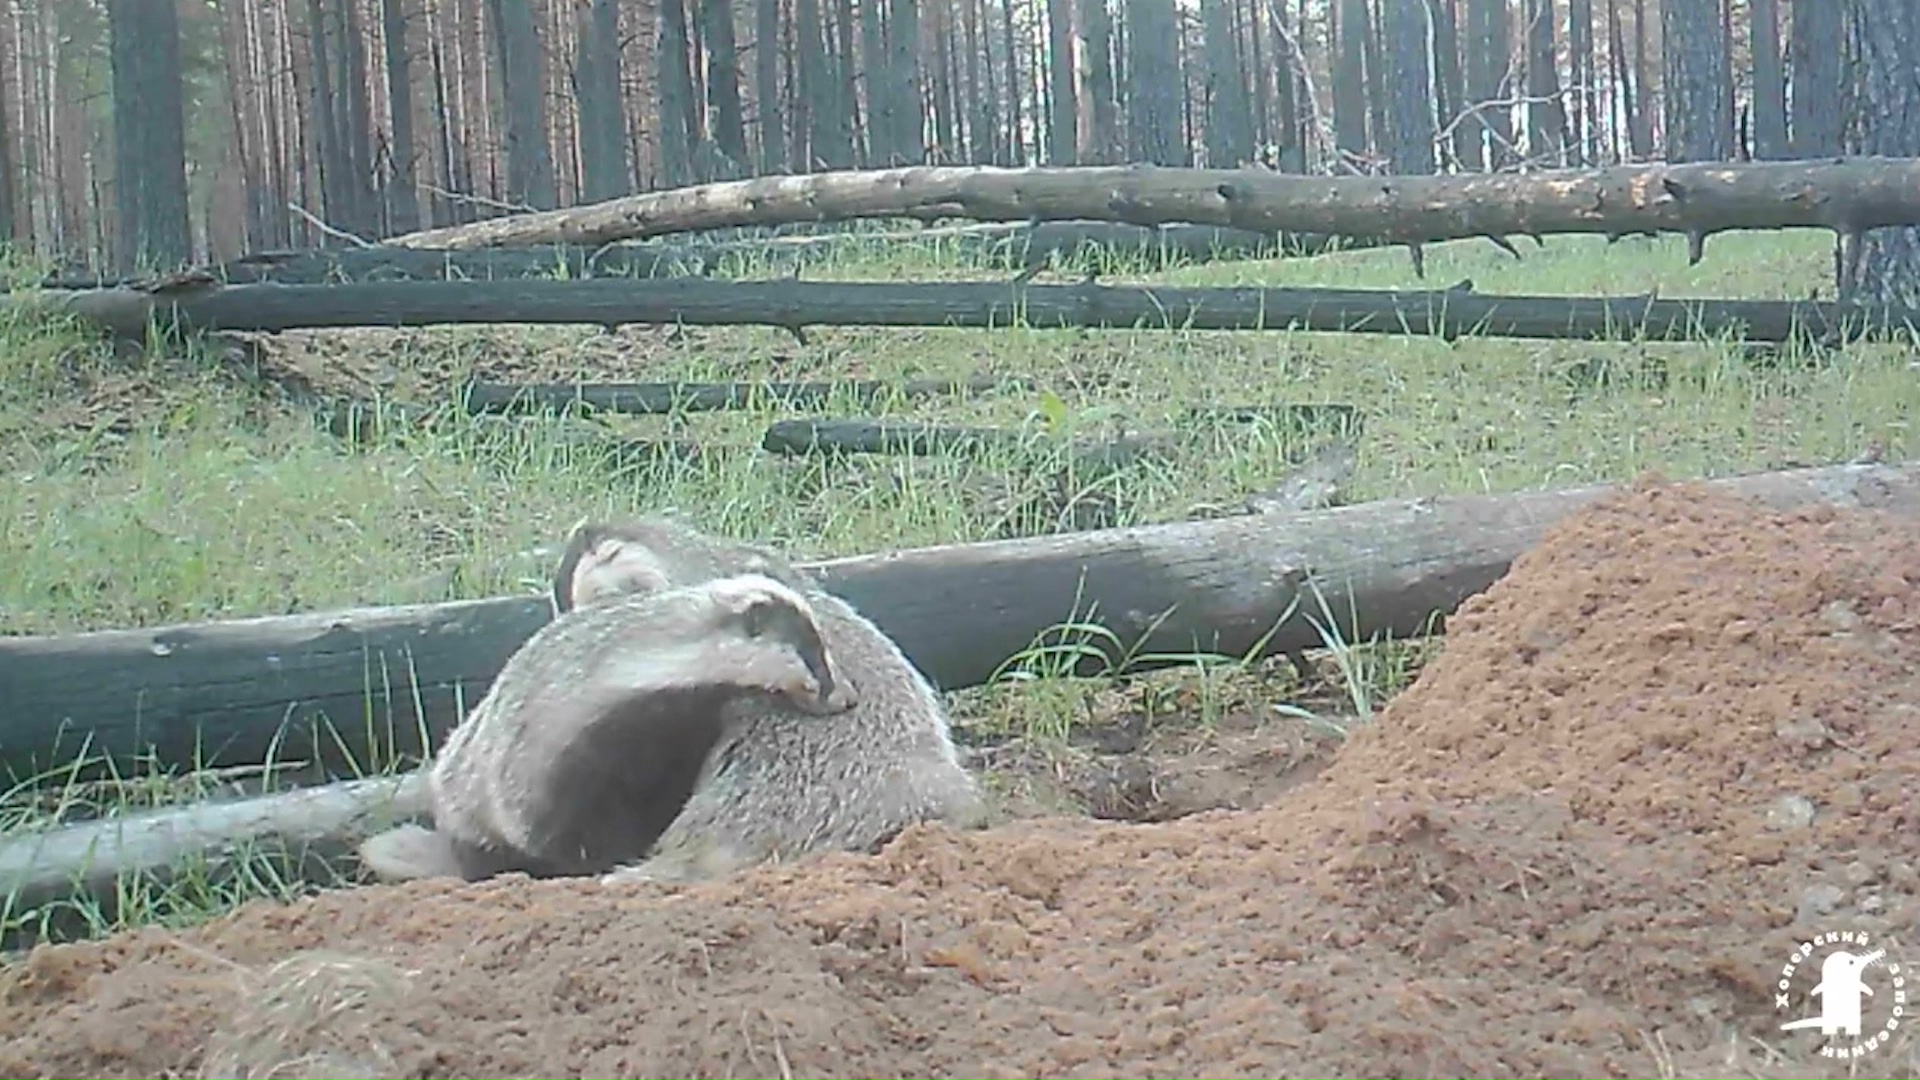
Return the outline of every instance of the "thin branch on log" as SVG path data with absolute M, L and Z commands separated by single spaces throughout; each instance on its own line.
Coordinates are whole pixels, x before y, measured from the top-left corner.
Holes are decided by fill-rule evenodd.
M 1328 235 L 1272 235 L 1227 228 L 1182 224 L 1149 228 L 1116 222 L 1068 222 L 993 224 L 910 231 L 615 244 L 584 247 L 561 244 L 451 251 L 390 246 L 261 252 L 204 269 L 209 278 L 229 284 L 319 284 L 405 280 L 512 280 L 558 276 L 570 279 L 597 277 L 642 278 L 710 275 L 728 258 L 765 261 L 775 273 L 803 264 L 841 260 L 861 251 L 883 257 L 904 250 L 946 250 L 995 268 L 1037 268 L 1053 258 L 1123 257 L 1141 260 L 1148 269 L 1216 261 L 1311 255 L 1369 245 Z M 142 278 L 53 275 L 40 282 L 42 288 L 67 290 L 138 286 Z
M 33 925 L 35 910 L 77 894 L 88 896 L 112 919 L 124 877 L 144 873 L 162 880 L 170 869 L 199 862 L 197 870 L 216 884 L 254 858 L 276 856 L 301 864 L 314 860 L 336 862 L 366 835 L 426 811 L 423 786 L 417 773 L 409 775 L 350 781 L 249 798 L 211 802 L 68 825 L 41 832 L 18 833 L 0 842 L 0 879 L 8 883 L 11 922 Z M 57 912 L 49 912 L 48 938 L 71 936 L 76 927 L 63 926 Z M 29 942 L 6 941 L 3 947 L 17 947 Z
M 1249 170 L 1187 169 L 1143 165 L 1069 168 L 926 167 L 766 177 L 689 187 L 409 234 L 387 241 L 398 246 L 456 249 L 561 242 L 586 245 L 714 227 L 863 218 L 968 218 L 984 221 L 1099 220 L 1149 225 L 1187 221 L 1271 233 L 1323 233 L 1404 243 L 1514 234 L 1678 232 L 1703 235 L 1725 230 L 1824 227 L 1842 231 L 1920 223 L 1920 158 L 1853 158 L 1803 162 L 1654 164 L 1502 174 L 1324 177 Z
M 1249 516 L 885 553 L 814 564 L 823 584 L 870 616 L 937 685 L 952 688 L 982 683 L 1047 629 L 1068 618 L 1100 622 L 1124 645 L 1164 654 L 1206 649 L 1238 656 L 1261 644 L 1280 653 L 1320 647 L 1320 626 L 1331 617 L 1345 641 L 1365 640 L 1382 631 L 1404 638 L 1429 631 L 1431 618 L 1490 585 L 1555 522 L 1611 490 L 1598 486 L 1570 490 L 1377 502 L 1294 516 Z M 316 759 L 339 761 L 336 745 L 362 762 L 421 752 L 421 730 L 436 741 L 486 689 L 506 658 L 551 616 L 546 598 L 526 597 L 0 640 L 0 766 L 22 776 L 67 763 L 53 747 L 65 728 L 87 732 L 93 749 L 130 773 L 144 756 L 176 769 L 284 759 L 312 747 Z M 1844 465 L 1714 480 L 1709 486 L 1785 509 L 1822 504 L 1881 508 L 1907 518 L 1920 517 L 1920 463 Z
M 136 339 L 144 338 L 150 319 L 182 329 L 269 331 L 303 328 L 498 323 L 617 325 L 630 323 L 708 325 L 949 327 L 1152 328 L 1207 330 L 1282 330 L 1599 340 L 1637 338 L 1684 341 L 1730 334 L 1756 343 L 1900 338 L 1920 323 L 1920 310 L 1834 302 L 1489 295 L 1473 293 L 1470 282 L 1440 290 L 1201 288 L 956 283 L 635 281 L 594 279 L 578 281 L 400 282 L 314 286 L 247 285 L 154 292 L 126 289 L 24 294 L 0 302 L 0 318 L 10 314 L 71 315 Z
M 667 383 L 529 384 L 470 382 L 462 394 L 466 410 L 475 414 L 493 414 L 562 411 L 577 404 L 595 411 L 637 414 L 657 414 L 745 409 L 758 405 L 792 407 L 816 406 L 835 399 L 851 405 L 870 406 L 896 395 L 908 399 L 941 396 L 978 396 L 1004 390 L 1031 390 L 1034 381 L 1018 377 L 977 376 L 963 381 L 926 379 L 894 383 L 874 380 L 746 383 Z

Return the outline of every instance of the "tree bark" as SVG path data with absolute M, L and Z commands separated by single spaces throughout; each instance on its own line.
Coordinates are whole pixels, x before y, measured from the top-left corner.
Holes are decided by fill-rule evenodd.
M 29 239 L 30 230 L 22 227 L 27 220 L 19 211 L 20 204 L 13 153 L 14 125 L 11 120 L 10 103 L 12 95 L 7 72 L 17 61 L 18 50 L 8 46 L 7 35 L 0 34 L 0 247 L 10 248 Z
M 1528 145 L 1530 158 L 1537 164 L 1544 160 L 1548 166 L 1565 164 L 1565 115 L 1561 102 L 1557 65 L 1556 16 L 1553 0 L 1527 0 L 1526 69 L 1529 127 Z
M 1074 0 L 1046 0 L 1049 55 L 1049 139 L 1047 163 L 1058 166 L 1072 165 L 1076 162 L 1078 105 L 1075 82 L 1073 15 Z
M 714 145 L 729 164 L 728 175 L 739 176 L 750 172 L 741 95 L 738 57 L 733 24 L 732 0 L 701 0 L 703 31 L 707 52 L 707 96 L 711 109 Z
M 656 56 L 658 87 L 658 144 L 661 182 L 666 187 L 680 187 L 693 181 L 693 134 L 688 125 L 693 90 L 688 55 L 689 47 L 685 0 L 658 0 L 659 31 Z
M 780 106 L 780 0 L 754 0 L 755 22 L 754 60 L 755 74 L 755 106 L 761 176 L 784 172 L 787 156 L 785 126 L 786 121 Z
M 924 162 L 926 155 L 924 132 L 925 113 L 919 67 L 919 0 L 890 0 L 886 30 L 889 58 L 885 67 L 892 78 L 885 109 L 890 119 L 889 164 L 909 165 Z
M 1298 176 L 1251 170 L 1208 170 L 1143 166 L 1009 169 L 986 167 L 930 167 L 746 180 L 636 196 L 595 205 L 501 218 L 391 239 L 396 246 L 457 249 L 553 242 L 593 246 L 617 240 L 698 229 L 885 217 L 968 218 L 985 221 L 1100 220 L 1149 225 L 1185 221 L 1268 232 L 1328 233 L 1398 242 L 1418 242 L 1510 234 L 1680 232 L 1697 237 L 1734 228 L 1826 227 L 1845 230 L 1920 223 L 1920 158 L 1868 158 L 1831 162 L 1660 164 L 1514 174 L 1378 178 Z
M 1511 63 L 1506 0 L 1467 0 L 1469 16 L 1469 41 L 1467 89 L 1471 105 L 1481 109 L 1467 125 L 1475 132 L 1475 146 L 1486 140 L 1485 153 L 1474 160 L 1490 171 L 1513 161 L 1511 116 L 1508 108 L 1487 104 L 1507 98 L 1511 91 L 1510 69 Z
M 1128 0 L 1128 109 L 1130 154 L 1134 161 L 1169 166 L 1185 165 L 1190 159 L 1190 150 L 1182 134 L 1183 81 L 1180 68 L 1178 15 L 1173 0 Z
M 1779 32 L 1777 0 L 1748 0 L 1751 25 L 1750 50 L 1752 61 L 1754 157 L 1762 161 L 1792 157 L 1788 137 L 1785 77 Z
M 1434 173 L 1433 104 L 1427 9 L 1428 0 L 1386 0 L 1383 12 L 1383 30 L 1391 44 L 1393 81 L 1387 95 L 1391 144 L 1387 148 L 1395 174 L 1422 175 Z
M 186 180 L 179 33 L 176 5 L 171 0 L 111 0 L 108 7 L 118 229 L 117 264 L 124 269 L 173 269 L 192 260 Z
M 1365 0 L 1334 0 L 1337 24 L 1331 45 L 1335 142 L 1338 149 L 1353 154 L 1364 154 L 1368 148 L 1367 130 L 1366 43 L 1369 32 Z
M 495 59 L 506 105 L 506 136 L 508 173 L 507 196 L 509 201 L 542 209 L 556 206 L 557 196 L 544 97 L 546 67 L 530 0 L 487 0 L 495 38 Z
M 718 282 L 689 279 L 650 281 L 592 280 L 420 281 L 312 286 L 248 285 L 159 294 L 132 288 L 26 294 L 0 306 L 0 315 L 73 316 L 130 339 L 143 339 L 152 320 L 167 329 L 200 332 L 514 323 L 618 326 L 628 324 L 909 327 L 1260 330 L 1597 340 L 1647 339 L 1685 341 L 1726 333 L 1750 342 L 1896 340 L 1920 327 L 1920 308 L 1885 309 L 1836 302 L 1697 300 L 1475 294 L 1466 286 L 1430 291 L 1012 285 L 989 283 Z
M 1113 28 L 1107 0 L 1077 0 L 1076 9 L 1083 22 L 1085 37 L 1085 60 L 1078 100 L 1082 113 L 1080 131 L 1083 141 L 1077 158 L 1082 164 L 1109 163 L 1115 161 L 1120 151 L 1112 58 L 1113 48 Z
M 1234 11 L 1229 0 L 1202 0 L 1203 47 L 1206 58 L 1206 71 L 1202 79 L 1206 105 L 1205 140 L 1208 166 L 1215 168 L 1239 168 L 1253 159 L 1253 133 L 1243 74 L 1243 66 L 1236 42 Z
M 1595 76 L 1595 57 L 1592 0 L 1569 0 L 1568 43 L 1570 59 L 1571 90 L 1575 92 L 1577 105 L 1571 116 L 1571 131 L 1572 164 L 1581 165 L 1597 164 L 1600 160 L 1597 143 L 1599 129 L 1597 107 L 1600 83 Z M 1611 10 L 1615 0 L 1606 0 Z
M 390 167 L 387 180 L 386 205 L 389 233 L 404 233 L 416 230 L 420 225 L 416 164 L 418 159 L 414 126 L 415 99 L 408 34 L 409 22 L 402 0 L 382 0 L 382 26 L 391 123 Z M 609 192 L 592 197 L 605 198 L 621 192 Z
M 591 4 L 575 11 L 579 23 L 572 86 L 580 118 L 579 149 L 581 161 L 583 202 L 595 202 L 628 194 L 632 187 L 621 95 L 621 65 L 618 0 L 592 0 Z
M 1146 654 L 1270 654 L 1322 647 L 1321 626 L 1329 622 L 1345 641 L 1365 641 L 1385 632 L 1400 640 L 1441 629 L 1436 620 L 1493 583 L 1555 524 L 1615 489 L 1598 486 L 1556 491 L 1385 501 L 1289 516 L 1259 515 L 883 553 L 812 565 L 824 585 L 869 616 L 936 685 L 949 689 L 979 684 L 1062 619 L 1083 618 L 1106 627 L 1120 647 Z M 436 743 L 485 691 L 508 656 L 551 617 L 546 598 L 506 598 L 42 637 L 0 638 L 0 699 L 10 702 L 0 764 L 21 776 L 71 764 L 74 749 L 59 742 L 61 731 L 88 731 L 92 755 L 131 774 L 141 760 L 180 769 L 252 764 L 311 752 L 322 763 L 422 755 L 422 730 Z M 1904 523 L 1920 515 L 1920 465 L 1843 465 L 1713 480 L 1704 485 L 1783 510 L 1825 505 L 1882 509 Z
M 1664 61 L 1666 160 L 1673 162 L 1727 161 L 1733 158 L 1733 120 L 1728 89 L 1723 80 L 1728 47 L 1719 16 L 1719 0 L 1662 0 L 1662 53 Z
M 1920 154 L 1920 31 L 1920 8 L 1907 0 L 1854 0 L 1862 29 L 1854 99 L 1859 109 L 1862 149 L 1873 154 Z M 1843 247 L 1842 298 L 1882 303 L 1920 304 L 1920 228 L 1884 228 L 1864 233 Z
M 1843 153 L 1844 93 L 1846 51 L 1843 29 L 1843 3 L 1838 0 L 1795 0 L 1791 12 L 1791 49 L 1793 60 L 1790 137 L 1794 157 L 1815 159 Z

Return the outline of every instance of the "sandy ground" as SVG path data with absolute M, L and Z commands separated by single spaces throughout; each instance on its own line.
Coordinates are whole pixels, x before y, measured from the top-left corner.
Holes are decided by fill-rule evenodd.
M 41 948 L 0 975 L 0 1072 L 12 1076 L 734 1076 L 1913 1075 L 1920 1062 L 1903 1026 L 1852 1064 L 1819 1053 L 1856 1040 L 1779 1026 L 1814 1013 L 1823 943 L 1789 978 L 1788 1005 L 1776 1008 L 1775 985 L 1798 944 L 1826 931 L 1860 931 L 1888 953 L 1866 971 L 1862 1038 L 1887 1029 L 1920 913 L 1914 792 L 1920 789 L 1920 537 L 1873 516 L 1823 512 L 1773 516 L 1693 487 L 1643 486 L 1579 515 L 1451 621 L 1444 651 L 1374 725 L 1359 730 L 1320 770 L 1269 790 L 1267 802 L 1146 823 L 1060 818 L 1015 821 L 981 833 L 912 829 L 876 857 L 840 856 L 688 889 L 515 880 L 342 890 L 289 906 L 262 903 L 193 930 L 131 932 L 103 942 Z M 1276 774 L 1299 756 L 1270 754 Z

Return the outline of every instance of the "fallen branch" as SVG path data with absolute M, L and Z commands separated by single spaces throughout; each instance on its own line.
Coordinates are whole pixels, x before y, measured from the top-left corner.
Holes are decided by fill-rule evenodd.
M 646 414 L 729 410 L 765 406 L 801 407 L 818 405 L 836 399 L 850 405 L 871 406 L 896 394 L 907 399 L 935 396 L 976 396 L 1006 389 L 1025 390 L 1035 385 L 1029 378 L 978 376 L 966 380 L 842 381 L 742 383 L 681 383 L 517 384 L 474 381 L 467 386 L 462 397 L 467 411 L 477 414 L 560 411 L 577 404 L 597 411 Z
M 17 833 L 0 842 L 0 881 L 7 882 L 6 923 L 31 928 L 44 921 L 46 938 L 68 937 L 86 928 L 77 911 L 41 910 L 76 895 L 87 896 L 109 920 L 125 894 L 123 880 L 140 874 L 165 885 L 168 872 L 185 864 L 215 886 L 256 857 L 273 857 L 300 865 L 338 862 L 362 837 L 425 811 L 423 786 L 416 773 L 400 776 L 344 782 L 243 799 L 210 802 L 67 825 L 40 832 Z M 296 872 L 295 880 L 318 878 L 323 874 Z M 17 947 L 31 942 L 8 940 L 1 947 Z M 40 937 L 16 931 L 13 937 Z
M 762 448 L 772 453 L 792 456 L 831 453 L 856 453 L 919 456 L 971 455 L 994 450 L 1006 451 L 1059 445 L 1020 430 L 847 420 L 786 420 L 773 423 L 762 438 Z M 1122 467 L 1144 457 L 1170 454 L 1177 442 L 1170 436 L 1135 436 L 1067 447 L 1074 460 L 1083 466 Z
M 1268 652 L 1318 648 L 1328 618 L 1349 642 L 1385 632 L 1404 638 L 1428 631 L 1430 620 L 1488 586 L 1552 524 L 1610 490 L 1599 486 L 1571 490 L 1378 502 L 1297 515 L 1259 515 L 875 554 L 815 565 L 824 584 L 868 614 L 936 684 L 951 688 L 981 683 L 1048 629 L 1068 619 L 1101 623 L 1123 644 L 1162 654 L 1205 649 L 1242 656 L 1264 640 Z M 525 597 L 0 640 L 0 764 L 20 776 L 70 762 L 76 748 L 57 746 L 62 730 L 78 730 L 125 774 L 137 771 L 142 754 L 175 769 L 311 757 L 341 765 L 343 752 L 362 762 L 422 753 L 421 732 L 436 740 L 485 690 L 504 660 L 551 615 L 545 598 Z M 1710 486 L 1784 508 L 1822 504 L 1875 507 L 1906 517 L 1920 516 L 1920 463 L 1838 466 L 1715 480 Z M 1329 605 L 1321 612 L 1310 579 Z
M 1211 226 L 1172 224 L 1153 228 L 1103 221 L 1068 221 L 1033 224 L 994 224 L 884 232 L 872 230 L 821 235 L 708 240 L 687 239 L 581 247 L 562 243 L 455 251 L 393 246 L 266 251 L 203 269 L 213 279 L 229 285 L 267 283 L 287 285 L 416 280 L 516 280 L 557 276 L 569 279 L 596 277 L 649 278 L 711 275 L 728 259 L 759 261 L 775 272 L 862 255 L 885 258 L 916 250 L 939 250 L 990 268 L 1032 269 L 1055 259 L 1126 258 L 1149 270 L 1226 260 L 1303 256 L 1369 245 L 1326 235 L 1274 235 Z M 144 278 L 56 274 L 41 280 L 41 288 L 71 290 L 142 285 Z
M 1211 330 L 1288 330 L 1536 338 L 1694 340 L 1727 334 L 1762 342 L 1897 337 L 1920 325 L 1920 311 L 1837 302 L 1476 295 L 1468 282 L 1445 290 L 1197 288 L 955 283 L 630 281 L 597 279 L 580 281 L 408 282 L 322 286 L 200 286 L 156 293 L 132 289 L 38 293 L 0 302 L 0 314 L 71 315 L 138 340 L 153 320 L 179 329 L 273 331 L 300 328 L 502 323 L 617 325 L 633 323 L 710 325 L 939 327 L 1132 328 Z
M 620 470 L 669 463 L 690 463 L 723 448 L 679 440 L 632 439 L 616 436 L 584 425 L 556 428 L 550 425 L 532 426 L 525 421 L 492 416 L 481 416 L 464 419 L 480 437 L 471 444 L 475 447 L 511 447 L 516 439 L 533 438 L 550 445 L 558 442 L 578 457 L 600 457 L 606 467 Z M 448 410 L 352 398 L 337 398 L 316 403 L 314 420 L 332 435 L 356 444 L 371 445 L 398 435 L 426 435 L 448 422 Z
M 1247 170 L 1169 168 L 1144 165 L 1065 168 L 924 167 L 767 177 L 694 186 L 408 234 L 388 241 L 400 247 L 458 249 L 560 242 L 586 245 L 723 226 L 894 217 L 991 221 L 1098 220 L 1147 225 L 1190 222 L 1272 233 L 1320 233 L 1412 243 L 1484 236 L 1682 232 L 1693 238 L 1695 261 L 1704 236 L 1724 230 L 1823 227 L 1848 232 L 1883 226 L 1920 225 L 1920 158 L 1856 158 L 1819 161 L 1624 165 L 1610 168 L 1434 176 L 1314 176 Z

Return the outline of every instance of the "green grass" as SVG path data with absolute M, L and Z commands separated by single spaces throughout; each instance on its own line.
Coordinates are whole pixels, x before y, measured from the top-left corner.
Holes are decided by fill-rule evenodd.
M 552 559 L 544 550 L 580 517 L 673 509 L 718 532 L 778 544 L 806 559 L 1057 528 L 1047 516 L 1020 511 L 1048 495 L 1100 495 L 1117 524 L 1178 520 L 1269 486 L 1325 431 L 1189 430 L 1189 449 L 1168 464 L 1056 480 L 1061 437 L 1174 429 L 1187 405 L 1345 402 L 1367 413 L 1348 499 L 1496 492 L 1625 479 L 1652 468 L 1676 479 L 1847 459 L 1877 440 L 1894 459 L 1913 455 L 1920 388 L 1903 347 L 1855 348 L 1823 358 L 1746 359 L 1735 344 L 1597 344 L 1270 332 L 813 330 L 804 345 L 777 329 L 693 327 L 664 331 L 503 327 L 287 336 L 268 344 L 279 357 L 415 407 L 447 404 L 464 378 L 534 371 L 539 378 L 691 379 L 964 377 L 980 372 L 1039 378 L 1050 392 L 888 403 L 884 418 L 1026 427 L 1032 445 L 981 457 L 783 461 L 743 450 L 689 463 L 613 471 L 590 448 L 609 434 L 751 447 L 776 411 L 508 424 L 440 414 L 430 425 L 395 425 L 355 444 L 330 434 L 250 370 L 212 349 L 176 348 L 137 357 L 92 342 L 71 326 L 0 321 L 0 471 L 0 614 L 9 633 L 48 633 L 540 590 Z M 1683 240 L 1552 238 L 1517 261 L 1484 241 L 1434 246 L 1421 281 L 1403 250 L 1359 251 L 1321 258 L 1192 266 L 1146 277 L 1107 265 L 1108 281 L 1439 288 L 1470 277 L 1481 292 L 1800 298 L 1827 287 L 1828 233 L 1723 235 L 1689 268 Z M 980 721 L 1056 737 L 1082 721 L 1086 698 L 1041 651 Z M 1411 677 L 1405 653 L 1329 642 L 1344 702 L 1315 709 L 1322 719 L 1369 715 Z M 806 279 L 1005 277 L 931 251 L 807 266 Z M 183 911 L 215 910 L 241 895 L 279 895 L 284 883 L 196 897 Z M 0 822 L 9 835 L 58 818 L 41 799 Z M 130 778 L 105 801 L 151 802 Z M 827 406 L 818 415 L 872 415 L 873 408 Z M 164 915 L 136 903 L 123 922 Z

